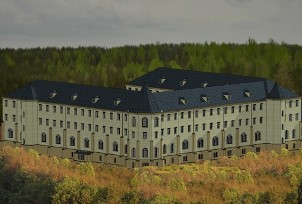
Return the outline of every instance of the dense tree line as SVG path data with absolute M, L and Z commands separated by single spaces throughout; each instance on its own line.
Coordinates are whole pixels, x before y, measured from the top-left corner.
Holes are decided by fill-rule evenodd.
M 72 48 L 68 47 L 60 48 L 51 47 L 43 48 L 19 49 L 0 49 L 0 95 L 1 97 L 13 90 L 22 86 L 25 84 L 37 79 L 43 79 L 78 83 L 102 86 L 121 87 L 127 82 L 156 68 L 162 66 L 212 72 L 224 73 L 265 77 L 277 81 L 284 86 L 293 90 L 300 94 L 302 93 L 302 80 L 299 79 L 302 72 L 302 46 L 297 45 L 279 44 L 272 40 L 267 43 L 257 43 L 254 39 L 250 39 L 244 44 L 238 44 L 226 43 L 218 44 L 213 42 L 200 44 L 196 43 L 172 44 L 154 44 L 108 48 L 94 47 L 84 47 Z

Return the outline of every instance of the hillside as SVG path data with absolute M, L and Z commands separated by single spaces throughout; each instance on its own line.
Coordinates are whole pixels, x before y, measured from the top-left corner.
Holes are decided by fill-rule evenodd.
M 285 148 L 279 156 L 276 152 L 263 152 L 258 155 L 249 152 L 244 158 L 222 158 L 217 161 L 206 161 L 200 164 L 196 164 L 162 167 L 148 167 L 133 170 L 117 167 L 102 166 L 98 164 L 84 163 L 74 163 L 66 159 L 52 158 L 43 155 L 39 155 L 34 150 L 26 151 L 22 148 L 2 147 L 0 151 L 0 203 L 298 203 L 302 198 L 302 185 L 300 181 L 302 177 L 302 153 L 290 154 Z
M 259 44 L 252 39 L 249 39 L 246 44 L 218 44 L 213 42 L 201 44 L 188 43 L 180 44 L 155 44 L 106 48 L 97 47 L 57 48 L 7 49 L 0 49 L 0 97 L 34 80 L 41 79 L 69 82 L 75 82 L 83 84 L 111 87 L 123 87 L 124 84 L 158 67 L 163 66 L 201 71 L 264 77 L 277 81 L 282 85 L 302 95 L 302 81 L 300 77 L 302 73 L 302 46 L 296 45 L 279 44 L 271 40 L 267 43 L 263 43 Z

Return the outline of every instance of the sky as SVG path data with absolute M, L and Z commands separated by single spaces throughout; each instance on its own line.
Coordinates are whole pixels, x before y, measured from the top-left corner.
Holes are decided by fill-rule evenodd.
M 53 47 L 64 47 L 93 46 L 108 47 L 128 45 L 135 45 L 153 43 L 184 43 L 188 42 L 201 43 L 207 42 L 228 43 L 246 43 L 250 37 L 259 42 L 267 42 L 271 38 L 280 43 L 297 44 L 302 45 L 302 0 L 0 0 L 0 48 Z

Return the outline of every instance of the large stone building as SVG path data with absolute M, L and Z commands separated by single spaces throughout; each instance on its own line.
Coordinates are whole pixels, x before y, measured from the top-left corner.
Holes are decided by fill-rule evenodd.
M 75 160 L 91 161 L 114 165 L 126 166 L 131 168 L 149 165 L 162 166 L 166 165 L 197 162 L 206 159 L 214 159 L 220 156 L 244 155 L 249 151 L 258 152 L 264 150 L 274 150 L 278 152 L 284 147 L 293 150 L 299 149 L 301 145 L 301 97 L 271 81 L 263 78 L 248 77 L 163 68 L 159 68 L 130 82 L 124 89 L 105 88 L 49 81 L 35 81 L 3 97 L 2 145 L 22 146 L 26 148 L 32 148 L 43 154 L 68 158 Z

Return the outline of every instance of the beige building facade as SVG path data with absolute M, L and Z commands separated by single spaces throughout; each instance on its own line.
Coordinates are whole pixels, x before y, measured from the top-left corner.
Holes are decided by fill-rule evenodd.
M 36 81 L 10 94 L 3 98 L 3 121 L 1 125 L 1 145 L 21 146 L 25 148 L 33 148 L 42 154 L 67 158 L 78 161 L 89 161 L 132 168 L 152 165 L 157 166 L 198 162 L 208 159 L 215 159 L 221 156 L 244 156 L 248 151 L 257 152 L 267 150 L 280 152 L 282 147 L 294 151 L 300 149 L 302 137 L 301 126 L 301 98 L 295 94 L 266 79 L 251 79 L 238 76 L 238 82 L 233 78 L 234 84 L 214 84 L 217 76 L 213 76 L 213 86 L 211 86 L 211 77 L 207 76 L 207 86 L 201 86 L 184 87 L 184 73 L 179 73 L 179 79 L 174 80 L 178 86 L 166 87 L 160 86 L 169 81 L 170 72 L 183 72 L 178 70 L 168 69 L 163 82 L 163 72 L 151 77 L 144 75 L 159 83 L 152 84 L 149 79 L 144 80 L 148 83 L 133 82 L 127 85 L 125 90 L 112 89 L 46 81 Z M 186 70 L 187 75 L 185 79 L 188 83 L 197 74 Z M 161 68 L 154 71 L 160 72 Z M 231 76 L 221 76 L 227 78 Z

